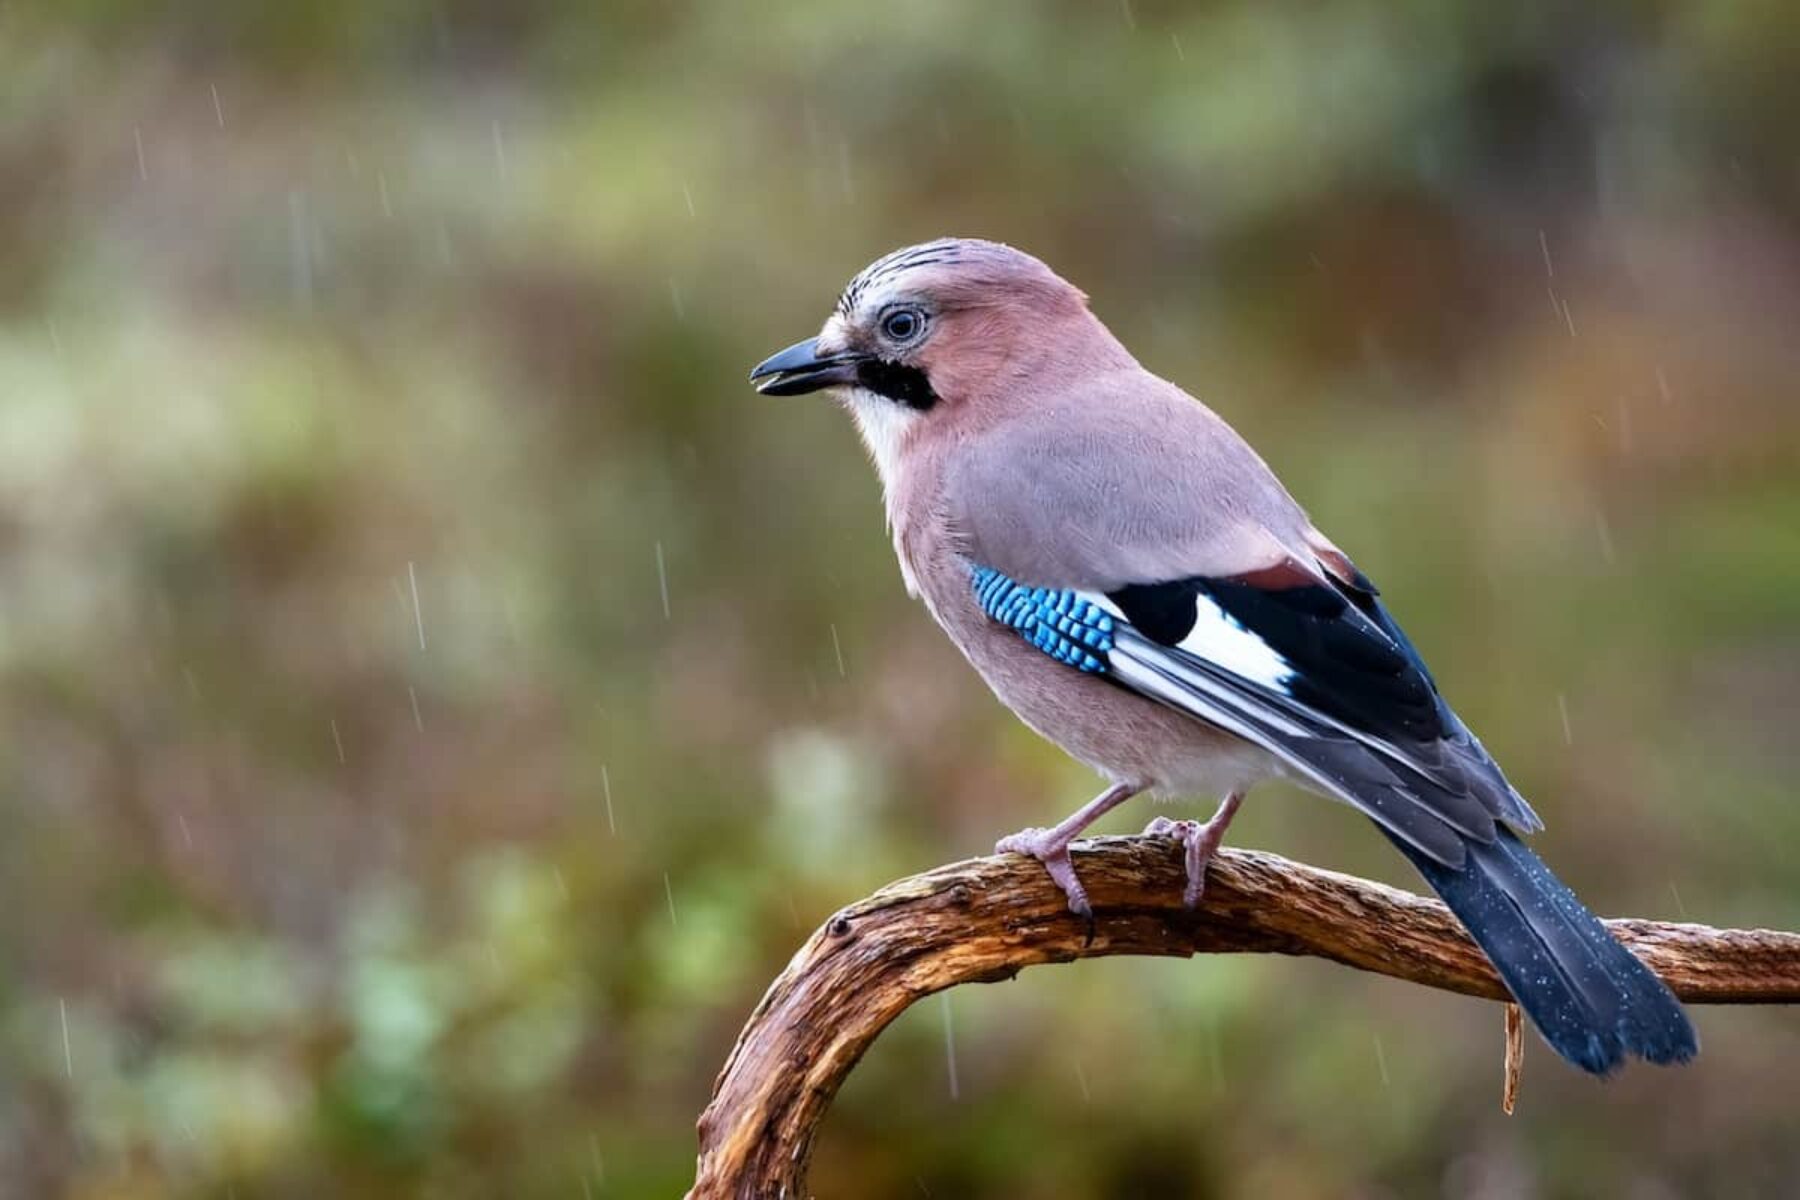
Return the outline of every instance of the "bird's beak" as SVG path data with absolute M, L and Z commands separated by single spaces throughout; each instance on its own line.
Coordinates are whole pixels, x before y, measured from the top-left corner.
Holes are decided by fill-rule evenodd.
M 861 355 L 845 352 L 820 356 L 816 339 L 807 339 L 783 350 L 758 364 L 748 377 L 760 394 L 783 396 L 811 393 L 827 387 L 854 382 Z

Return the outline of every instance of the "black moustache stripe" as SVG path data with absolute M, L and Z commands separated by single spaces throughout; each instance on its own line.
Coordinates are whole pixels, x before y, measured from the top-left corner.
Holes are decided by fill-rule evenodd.
M 871 358 L 860 364 L 857 372 L 858 384 L 863 388 L 920 412 L 928 411 L 938 403 L 939 398 L 933 389 L 925 372 L 917 367 Z

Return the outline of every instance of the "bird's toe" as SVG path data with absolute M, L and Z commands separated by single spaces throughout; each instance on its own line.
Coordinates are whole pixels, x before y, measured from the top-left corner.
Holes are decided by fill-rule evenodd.
M 1069 911 L 1091 921 L 1094 913 L 1084 888 L 1075 872 L 1069 852 L 1069 840 L 1057 837 L 1055 831 L 1040 827 L 1031 827 L 1003 838 L 996 844 L 996 853 L 1017 853 L 1034 858 L 1041 863 L 1052 880 L 1066 896 Z
M 1046 840 L 1049 830 L 1042 827 L 1029 827 L 999 839 L 995 846 L 995 854 L 1017 853 L 1041 859 L 1047 854 Z

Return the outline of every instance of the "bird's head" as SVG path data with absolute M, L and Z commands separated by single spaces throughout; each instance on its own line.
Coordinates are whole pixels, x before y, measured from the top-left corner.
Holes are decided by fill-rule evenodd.
M 766 395 L 796 395 L 830 389 L 848 406 L 886 477 L 904 438 L 917 427 L 954 420 L 953 413 L 1003 406 L 1019 391 L 1006 383 L 1042 379 L 1044 373 L 1093 359 L 1083 349 L 1111 351 L 1117 345 L 1086 309 L 1086 296 L 1033 256 L 1001 244 L 981 240 L 945 238 L 894 251 L 867 266 L 846 286 L 818 336 L 792 345 L 757 365 L 749 379 Z

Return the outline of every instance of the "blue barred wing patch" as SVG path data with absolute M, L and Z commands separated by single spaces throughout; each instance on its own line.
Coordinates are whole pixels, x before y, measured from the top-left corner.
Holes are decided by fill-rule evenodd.
M 1105 674 L 1109 669 L 1107 657 L 1114 647 L 1115 617 L 1073 590 L 1026 587 L 992 568 L 975 566 L 971 581 L 980 607 L 992 618 L 1015 629 L 1029 644 L 1058 661 L 1088 673 Z

